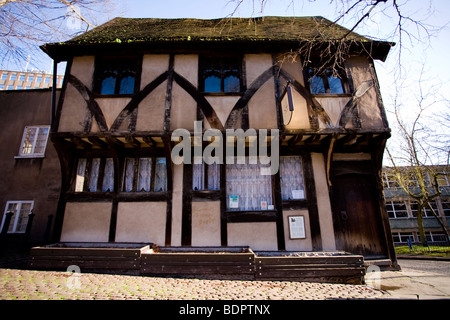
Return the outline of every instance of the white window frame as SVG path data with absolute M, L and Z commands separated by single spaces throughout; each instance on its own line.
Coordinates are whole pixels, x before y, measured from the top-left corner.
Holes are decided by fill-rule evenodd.
M 13 226 L 11 231 L 8 230 L 8 233 L 25 233 L 26 230 L 17 231 L 17 224 L 19 220 L 21 209 L 23 204 L 31 204 L 29 212 L 26 214 L 28 215 L 32 212 L 34 205 L 34 201 L 30 200 L 22 201 L 7 201 L 5 208 L 1 225 L 0 230 L 3 230 L 3 226 L 6 218 L 6 214 L 11 203 L 12 204 L 18 204 L 18 206 L 17 210 L 12 217 L 10 223 L 10 227 L 11 225 Z
M 26 126 L 23 132 L 22 138 L 19 150 L 19 155 L 14 158 L 42 158 L 45 156 L 45 152 L 47 144 L 50 131 L 50 126 L 46 125 L 47 126 Z M 29 129 L 35 129 L 37 130 L 35 135 L 34 140 L 32 143 L 32 152 L 30 153 L 23 153 L 23 150 L 24 144 L 26 140 L 27 134 L 27 130 Z M 37 139 L 39 135 L 39 130 L 43 130 L 44 129 L 48 129 L 47 135 L 45 139 L 45 142 L 43 148 L 43 152 L 39 153 L 33 152 L 35 151 Z

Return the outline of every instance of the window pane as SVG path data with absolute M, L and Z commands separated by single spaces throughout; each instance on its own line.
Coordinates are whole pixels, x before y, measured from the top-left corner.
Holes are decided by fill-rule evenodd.
M 135 80 L 133 76 L 127 76 L 121 80 L 119 93 L 122 94 L 130 94 L 134 93 L 134 84 Z
M 35 145 L 34 153 L 38 154 L 42 154 L 45 152 L 45 148 L 47 141 L 49 130 L 49 128 L 39 128 L 38 130 L 38 134 Z
M 240 81 L 238 77 L 234 76 L 229 76 L 224 79 L 224 92 L 240 92 Z
M 208 165 L 208 190 L 220 190 L 220 167 L 217 163 L 213 163 L 215 164 Z
M 135 167 L 135 159 L 126 159 L 125 163 L 124 182 L 123 191 L 130 192 L 133 190 L 134 173 Z
M 114 189 L 114 164 L 112 159 L 108 158 L 107 160 L 106 158 L 104 173 L 102 189 L 103 192 L 108 192 L 106 191 L 112 192 Z
M 312 94 L 316 94 L 325 93 L 325 88 L 324 83 L 322 78 L 318 76 L 314 76 L 309 80 L 310 82 L 311 92 Z
M 393 207 L 395 215 L 396 218 L 400 218 L 407 217 L 407 210 L 406 203 L 404 202 L 393 202 Z
M 94 158 L 92 161 L 89 183 L 89 191 L 91 192 L 95 192 L 97 191 L 98 181 L 99 172 L 100 164 L 100 159 L 98 158 Z
M 450 217 L 450 202 L 443 202 L 441 203 L 444 211 L 444 215 L 447 217 Z
M 330 88 L 329 89 L 329 93 L 333 93 L 338 94 L 344 93 L 344 92 L 341 80 L 340 78 L 332 76 L 328 76 L 328 83 Z
M 19 215 L 17 218 L 17 221 L 16 225 L 15 232 L 25 232 L 28 221 L 29 215 L 31 212 L 31 203 L 21 203 L 21 207 Z
M 115 92 L 115 85 L 116 81 L 115 77 L 111 76 L 108 77 L 104 79 L 103 79 L 100 92 L 102 94 L 114 94 Z
M 252 164 L 228 164 L 226 167 L 227 183 L 226 181 L 227 195 L 227 206 L 228 210 L 267 210 L 269 206 L 273 205 L 272 200 L 272 192 L 271 175 L 261 175 L 261 167 L 269 167 L 268 165 Z
M 155 179 L 155 191 L 159 192 L 160 191 L 167 191 L 167 185 L 166 164 L 166 159 L 164 158 L 156 158 Z
M 145 192 L 149 192 L 150 190 L 151 174 L 152 158 L 141 158 L 139 161 L 139 174 L 138 189 L 137 191 Z
M 19 81 L 25 81 L 25 75 L 20 75 L 19 77 Z
M 301 157 L 280 157 L 280 178 L 281 184 L 282 200 L 301 199 L 305 199 L 305 195 L 304 188 L 302 166 L 301 161 Z
M 27 128 L 25 133 L 25 137 L 23 142 L 21 154 L 29 154 L 33 153 L 33 146 L 36 136 L 36 134 L 37 128 Z
M 13 232 L 14 230 L 14 222 L 16 218 L 16 214 L 18 210 L 19 206 L 19 203 L 9 203 L 7 209 L 5 213 L 8 212 L 13 212 L 13 214 L 11 218 L 10 223 L 8 230 L 8 232 Z
M 204 178 L 205 163 L 203 162 L 200 164 L 193 164 L 193 190 L 204 190 L 204 182 L 205 176 Z
M 75 185 L 75 192 L 83 192 L 84 190 L 84 184 L 86 173 L 86 163 L 87 163 L 86 159 L 79 159 L 78 162 L 77 173 Z
M 213 75 L 206 78 L 205 79 L 205 87 L 204 91 L 207 92 L 221 92 L 221 79 L 218 77 Z

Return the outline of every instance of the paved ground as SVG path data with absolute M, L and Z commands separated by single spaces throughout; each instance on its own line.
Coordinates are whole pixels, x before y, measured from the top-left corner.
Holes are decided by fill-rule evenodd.
M 450 261 L 428 262 L 413 260 L 399 260 L 403 271 L 384 271 L 380 273 L 371 273 L 366 277 L 367 285 L 352 285 L 300 282 L 278 281 L 248 281 L 226 280 L 188 279 L 79 273 L 53 272 L 44 272 L 16 269 L 0 269 L 0 300 L 52 300 L 56 299 L 67 300 L 156 300 L 184 300 L 297 300 L 356 299 L 450 299 Z

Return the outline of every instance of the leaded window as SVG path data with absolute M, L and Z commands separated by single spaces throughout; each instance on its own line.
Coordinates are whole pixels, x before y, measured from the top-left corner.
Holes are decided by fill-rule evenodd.
M 26 227 L 28 222 L 29 215 L 32 211 L 34 203 L 33 201 L 8 201 L 6 205 L 0 230 L 2 230 L 6 217 L 6 212 L 12 212 L 13 214 L 11 218 L 8 230 L 8 233 L 23 233 L 26 231 Z
M 263 174 L 270 165 L 254 164 L 250 164 L 247 156 L 245 164 L 239 164 L 235 163 L 226 165 L 226 179 L 227 201 L 227 209 L 231 211 L 240 211 L 263 210 L 274 209 L 272 182 L 272 175 Z
M 110 58 L 97 59 L 96 66 L 95 84 L 94 91 L 102 95 L 122 95 L 133 94 L 137 85 L 137 74 L 138 64 L 136 58 L 118 58 L 116 59 Z
M 50 130 L 49 126 L 27 126 L 24 131 L 20 148 L 19 153 L 19 157 L 39 157 L 44 156 Z
M 210 93 L 236 93 L 241 92 L 241 59 L 233 57 L 203 57 L 201 60 L 201 72 L 203 91 Z

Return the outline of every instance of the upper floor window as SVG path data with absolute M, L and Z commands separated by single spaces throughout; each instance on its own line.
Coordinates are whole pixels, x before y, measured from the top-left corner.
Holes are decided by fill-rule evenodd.
M 309 83 L 311 94 L 342 94 L 346 93 L 345 84 L 343 77 L 340 73 L 338 74 L 331 69 L 326 69 L 320 72 L 312 68 L 307 68 L 307 75 Z
M 241 59 L 234 57 L 203 57 L 201 60 L 201 72 L 200 70 L 202 88 L 204 92 L 215 93 L 234 93 L 241 92 Z
M 46 146 L 49 134 L 50 128 L 49 126 L 27 126 L 24 131 L 20 148 L 19 153 L 19 157 L 40 157 L 44 156 Z
M 120 95 L 133 94 L 137 85 L 136 81 L 138 64 L 136 58 L 103 58 L 97 60 L 96 65 L 95 81 L 94 88 L 95 92 L 104 95 Z

